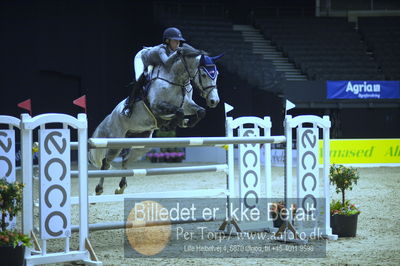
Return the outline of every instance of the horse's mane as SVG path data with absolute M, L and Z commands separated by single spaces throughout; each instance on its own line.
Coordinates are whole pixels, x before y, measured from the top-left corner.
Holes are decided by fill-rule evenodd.
M 208 53 L 202 50 L 197 49 L 193 47 L 188 44 L 184 43 L 181 48 L 181 52 L 183 56 L 190 57 L 195 57 L 199 55 L 208 55 Z

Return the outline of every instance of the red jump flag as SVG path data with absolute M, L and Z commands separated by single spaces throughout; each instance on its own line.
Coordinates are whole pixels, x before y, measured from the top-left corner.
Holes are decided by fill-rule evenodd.
M 32 116 L 31 100 L 32 99 L 28 99 L 20 103 L 18 103 L 18 107 L 26 110 L 29 111 L 30 115 Z
M 78 106 L 83 108 L 85 111 L 86 114 L 86 95 L 84 95 L 74 100 L 73 103 L 74 104 Z

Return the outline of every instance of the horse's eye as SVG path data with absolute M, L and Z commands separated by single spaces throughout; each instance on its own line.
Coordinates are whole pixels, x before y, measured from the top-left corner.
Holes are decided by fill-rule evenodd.
M 206 74 L 204 73 L 201 74 L 202 77 L 206 77 Z

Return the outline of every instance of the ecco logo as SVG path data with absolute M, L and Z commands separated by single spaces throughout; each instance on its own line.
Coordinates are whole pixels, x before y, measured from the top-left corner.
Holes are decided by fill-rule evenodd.
M 3 130 L 5 131 L 0 131 L 0 166 L 1 165 L 5 164 L 6 168 L 5 167 L 1 167 L 0 172 L 0 179 L 2 178 L 6 178 L 8 179 L 11 175 L 13 171 L 13 167 L 12 158 L 9 156 L 12 149 L 13 144 L 12 139 L 9 135 L 9 130 Z
M 15 160 L 16 156 L 15 151 L 15 131 L 11 129 L 7 130 L 0 130 L 0 179 L 5 179 L 9 182 L 12 183 L 16 181 L 16 173 Z M 16 222 L 15 216 L 11 221 L 6 211 L 5 222 L 8 223 L 7 229 L 14 229 Z
M 304 128 L 298 130 L 299 138 L 299 166 L 299 176 L 301 177 L 300 198 L 302 196 L 301 207 L 305 210 L 309 209 L 311 205 L 314 208 L 317 208 L 317 202 L 316 197 L 318 181 L 318 151 L 317 140 L 318 129 L 315 128 L 311 129 L 302 129 Z M 311 214 L 311 211 L 307 211 L 306 210 L 307 214 Z M 310 200 L 313 202 L 311 203 L 306 204 Z
M 44 230 L 45 238 L 56 238 L 62 236 L 68 236 L 69 232 L 67 228 L 69 225 L 70 210 L 69 203 L 70 182 L 69 174 L 70 170 L 69 161 L 70 151 L 67 149 L 69 141 L 69 132 L 66 130 L 61 130 L 57 131 L 53 130 L 41 130 L 41 139 L 43 139 L 43 143 L 41 143 L 40 154 L 41 173 L 44 175 L 40 177 L 41 187 L 41 218 L 44 222 L 42 230 Z
M 244 204 L 247 208 L 252 209 L 256 207 L 259 201 L 259 196 L 260 190 L 259 179 L 260 173 L 259 144 L 242 144 L 240 152 L 242 154 L 241 158 L 242 158 L 240 169 L 242 179 L 241 186 L 241 197 L 243 197 Z M 246 129 L 241 136 L 246 137 L 251 137 L 258 136 L 254 129 Z

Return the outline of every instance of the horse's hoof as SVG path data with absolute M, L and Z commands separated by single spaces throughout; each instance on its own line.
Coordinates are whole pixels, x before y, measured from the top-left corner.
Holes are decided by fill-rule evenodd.
M 123 194 L 124 192 L 124 188 L 119 188 L 115 190 L 115 194 Z
M 127 185 L 128 184 L 123 184 L 122 186 L 121 184 L 119 188 L 115 190 L 115 194 L 123 194 L 125 189 L 126 189 Z
M 103 187 L 99 185 L 97 185 L 95 189 L 96 195 L 101 195 L 103 192 Z

